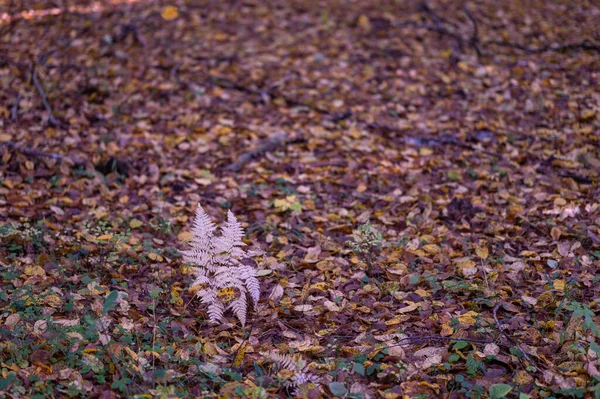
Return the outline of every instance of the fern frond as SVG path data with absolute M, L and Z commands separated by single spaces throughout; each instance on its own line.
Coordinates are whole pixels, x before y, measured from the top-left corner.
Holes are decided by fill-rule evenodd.
M 208 305 L 208 310 L 209 320 L 214 323 L 217 323 L 221 321 L 225 310 L 222 301 L 218 300 L 215 300 L 215 301 Z
M 196 216 L 193 222 L 192 232 L 195 236 L 193 242 L 196 244 L 195 247 L 203 247 L 210 248 L 212 245 L 212 240 L 214 236 L 214 232 L 216 228 L 210 217 L 204 210 L 200 204 L 198 205 Z
M 191 285 L 193 286 L 191 287 L 205 284 L 211 284 L 211 280 L 207 276 L 198 274 L 196 277 L 196 278 Z
M 289 354 L 283 354 L 273 351 L 267 352 L 260 352 L 264 357 L 273 362 L 277 363 L 280 369 L 285 369 L 297 372 L 306 372 L 307 370 L 306 361 L 298 354 L 291 355 Z
M 301 355 L 297 354 L 292 355 L 288 354 L 283 354 L 274 351 L 262 352 L 260 354 L 267 359 L 278 364 L 279 369 L 286 369 L 295 372 L 291 378 L 291 381 L 288 381 L 288 385 L 296 386 L 297 387 L 306 383 L 312 383 L 318 386 L 321 380 L 320 377 L 310 372 L 306 362 Z
M 236 316 L 240 321 L 241 325 L 244 326 L 246 321 L 247 311 L 247 301 L 245 293 L 242 292 L 231 304 L 230 307 Z
M 255 310 L 259 300 L 260 294 L 260 284 L 257 278 L 256 270 L 250 266 L 243 265 L 238 268 L 240 279 L 244 281 L 248 291 L 252 299 Z
M 201 286 L 197 294 L 201 299 L 202 303 L 208 306 L 208 314 L 210 322 L 221 322 L 226 308 L 231 310 L 244 326 L 247 318 L 248 296 L 250 296 L 255 310 L 260 296 L 260 285 L 256 275 L 256 269 L 246 262 L 250 255 L 243 248 L 247 245 L 241 240 L 244 236 L 244 230 L 231 211 L 228 211 L 227 220 L 221 227 L 219 235 L 215 235 L 216 227 L 199 204 L 192 228 L 193 236 L 189 243 L 189 249 L 181 251 L 184 261 L 197 265 L 194 269 L 195 279 L 191 286 Z

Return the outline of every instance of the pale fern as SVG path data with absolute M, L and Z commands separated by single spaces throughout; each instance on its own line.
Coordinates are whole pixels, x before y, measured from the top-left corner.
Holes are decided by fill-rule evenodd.
M 221 322 L 225 312 L 229 308 L 244 326 L 247 319 L 248 295 L 256 309 L 260 293 L 260 285 L 248 254 L 244 249 L 245 244 L 242 240 L 244 233 L 243 229 L 231 211 L 228 211 L 227 220 L 221 227 L 219 236 L 215 234 L 216 227 L 199 204 L 191 232 L 193 236 L 189 243 L 191 248 L 182 252 L 184 262 L 195 264 L 194 271 L 195 277 L 191 287 L 199 286 L 197 293 L 203 304 L 207 305 L 207 311 L 210 321 L 216 323 Z
M 292 355 L 288 354 L 283 354 L 273 351 L 260 353 L 268 360 L 277 364 L 280 369 L 284 369 L 292 371 L 293 373 L 292 377 L 286 382 L 286 385 L 296 388 L 295 395 L 298 395 L 300 387 L 304 384 L 312 384 L 317 387 L 318 387 L 321 381 L 320 377 L 311 373 L 306 362 L 301 355 L 297 354 Z

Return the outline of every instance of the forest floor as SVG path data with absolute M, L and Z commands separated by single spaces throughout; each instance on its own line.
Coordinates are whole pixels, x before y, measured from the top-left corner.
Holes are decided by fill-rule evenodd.
M 0 1 L 0 392 L 7 397 L 209 397 L 486 398 L 600 397 L 600 302 L 600 205 L 598 190 L 600 163 L 600 5 L 593 1 L 440 1 L 278 0 L 54 2 Z M 189 288 L 193 277 L 181 257 L 199 203 L 218 224 L 230 208 L 246 229 L 246 242 L 265 254 L 256 258 L 262 298 L 243 328 L 230 312 L 223 323 L 209 324 L 206 308 Z

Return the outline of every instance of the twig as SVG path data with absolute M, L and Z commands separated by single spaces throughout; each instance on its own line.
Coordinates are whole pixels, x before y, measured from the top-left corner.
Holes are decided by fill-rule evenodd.
M 194 295 L 187 303 L 184 307 L 183 311 L 185 312 L 185 309 L 186 311 L 188 307 L 191 303 L 196 297 L 196 295 Z
M 501 323 L 498 318 L 497 314 L 498 310 L 503 303 L 504 302 L 498 302 L 493 310 L 493 316 L 497 326 L 498 330 L 511 342 L 516 346 L 523 355 L 530 363 L 532 365 L 537 369 L 538 368 L 536 364 L 527 353 L 526 351 L 522 349 L 520 345 L 513 337 L 506 333 L 502 327 Z
M 266 140 L 253 149 L 247 152 L 242 154 L 238 157 L 237 161 L 228 166 L 227 169 L 235 172 L 239 172 L 249 162 L 267 152 L 271 152 L 287 143 L 302 140 L 298 138 L 291 140 L 286 140 L 286 136 L 285 133 L 278 133 L 273 137 Z
M 278 97 L 285 101 L 286 105 L 291 106 L 302 106 L 313 110 L 321 114 L 331 114 L 330 111 L 308 103 L 304 103 L 284 95 L 275 91 L 276 85 L 273 85 L 267 89 L 253 89 L 230 80 L 226 78 L 218 77 L 212 77 L 211 82 L 216 85 L 223 88 L 236 90 L 242 92 L 255 95 L 263 102 L 266 103 L 269 97 Z
M 6 146 L 26 155 L 39 157 L 43 157 L 55 159 L 60 161 L 65 160 L 73 164 L 79 164 L 85 161 L 79 157 L 73 158 L 63 155 L 56 153 L 45 152 L 27 148 L 15 145 L 13 142 L 10 141 L 0 144 L 0 150 Z
M 471 151 L 485 154 L 502 160 L 503 158 L 502 154 L 497 153 L 477 148 L 461 141 L 453 136 L 447 134 L 434 137 L 432 136 L 420 137 L 420 140 L 426 143 L 437 144 L 442 145 L 447 144 L 457 146 Z M 393 133 L 404 136 L 407 132 L 396 128 L 392 126 L 385 125 L 374 122 L 375 123 L 367 123 L 367 127 L 385 133 Z M 401 137 L 400 140 L 407 144 L 411 144 L 411 140 L 408 138 Z
M 400 346 L 410 344 L 419 344 L 424 342 L 435 341 L 462 341 L 466 342 L 486 344 L 495 343 L 495 341 L 491 340 L 476 339 L 470 338 L 460 338 L 437 336 L 417 336 L 413 337 L 409 337 L 403 338 L 397 343 L 392 345 L 388 345 L 388 347 Z
M 479 46 L 478 26 L 477 21 L 471 13 L 468 7 L 468 3 L 463 4 L 463 10 L 468 19 L 470 20 L 473 26 L 473 30 L 470 40 L 469 38 L 469 43 L 475 50 L 478 56 L 481 57 L 483 54 Z
M 21 97 L 21 93 L 19 92 L 15 100 L 12 108 L 11 109 L 11 120 L 15 122 L 18 120 L 18 114 L 19 104 Z
M 560 173 L 559 176 L 563 178 L 570 178 L 574 180 L 579 183 L 586 184 L 593 184 L 594 180 L 590 178 L 573 173 L 569 172 L 564 172 L 566 173 Z
M 338 122 L 351 118 L 353 115 L 352 111 L 351 110 L 347 110 L 347 111 L 341 114 L 335 115 L 330 118 L 331 121 L 335 123 Z
M 42 86 L 39 81 L 37 71 L 35 65 L 32 65 L 32 79 L 35 86 L 39 93 L 42 100 L 44 106 L 49 115 L 48 120 L 49 125 L 54 127 L 58 126 L 58 122 L 54 116 L 51 106 L 48 101 L 46 94 Z
M 180 63 L 176 63 L 170 70 L 169 75 L 170 79 L 175 81 L 175 82 L 179 84 L 181 83 L 178 73 L 178 71 L 181 65 Z
M 581 42 L 552 46 L 554 45 L 549 45 L 537 48 L 527 47 L 529 46 L 503 41 L 491 40 L 483 43 L 485 46 L 490 45 L 495 45 L 520 50 L 529 54 L 537 54 L 547 52 L 561 52 L 582 50 L 587 51 L 594 51 L 600 53 L 600 44 L 591 43 L 585 40 Z
M 399 28 L 409 26 L 421 28 L 444 35 L 448 36 L 455 40 L 460 50 L 466 42 L 474 49 L 478 56 L 482 56 L 486 55 L 480 48 L 492 45 L 519 50 L 529 54 L 538 54 L 547 52 L 590 51 L 600 53 L 600 44 L 584 40 L 580 42 L 574 43 L 555 45 L 549 45 L 537 48 L 501 40 L 487 40 L 482 42 L 479 38 L 479 31 L 477 19 L 473 15 L 468 8 L 468 4 L 463 5 L 463 11 L 473 26 L 473 31 L 469 39 L 465 38 L 460 34 L 456 32 L 456 27 L 451 23 L 442 18 L 426 3 L 422 2 L 416 8 L 431 20 L 434 24 L 422 23 L 410 20 L 397 23 L 393 26 Z
M 157 322 L 156 313 L 156 299 L 155 297 L 151 295 L 152 297 L 152 315 L 153 319 L 152 338 L 151 354 L 152 360 L 151 368 L 154 376 L 155 373 L 155 357 L 154 355 L 156 339 Z M 156 384 L 156 379 L 153 378 L 153 388 L 155 388 Z M 152 277 L 156 277 L 154 272 Z
M 436 25 L 441 27 L 444 24 L 453 25 L 440 16 L 424 1 L 418 3 L 416 8 L 431 18 Z
M 422 1 L 418 6 L 419 11 L 423 12 L 427 16 L 434 22 L 434 26 L 429 29 L 439 33 L 444 34 L 453 38 L 456 42 L 458 46 L 457 50 L 462 51 L 465 41 L 461 35 L 448 28 L 443 24 L 450 25 L 448 22 L 439 17 L 435 11 L 426 3 Z
M 530 222 L 526 219 L 522 217 L 519 216 L 517 220 L 521 222 L 524 226 L 529 228 L 532 230 L 541 237 L 547 237 L 547 234 L 538 227 Z

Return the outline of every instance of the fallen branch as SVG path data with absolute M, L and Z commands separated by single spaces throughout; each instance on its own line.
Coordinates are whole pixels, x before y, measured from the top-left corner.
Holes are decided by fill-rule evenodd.
M 593 184 L 594 180 L 588 177 L 569 172 L 564 172 L 566 173 L 561 173 L 558 175 L 562 178 L 570 178 L 577 182 L 577 183 L 586 184 Z
M 464 37 L 456 31 L 456 26 L 438 15 L 426 2 L 418 3 L 417 9 L 433 22 L 433 24 L 423 23 L 410 20 L 397 23 L 393 26 L 399 28 L 409 26 L 421 28 L 447 36 L 453 39 L 458 44 L 458 49 L 462 50 L 466 44 L 473 48 L 478 56 L 490 56 L 481 50 L 482 47 L 497 46 L 515 49 L 530 54 L 538 54 L 548 52 L 589 51 L 600 53 L 600 44 L 595 43 L 584 40 L 580 42 L 574 43 L 555 45 L 550 45 L 539 47 L 533 47 L 501 40 L 491 40 L 481 41 L 479 37 L 479 31 L 477 19 L 473 16 L 466 3 L 463 7 L 463 11 L 471 23 L 473 28 L 473 32 L 469 38 Z
M 0 144 L 0 150 L 7 147 L 26 155 L 40 157 L 55 159 L 59 161 L 63 161 L 64 160 L 72 164 L 80 164 L 84 163 L 84 159 L 77 157 L 74 158 L 63 155 L 57 153 L 45 152 L 18 146 L 12 142 L 8 141 Z
M 58 122 L 53 113 L 52 108 L 48 101 L 46 94 L 41 84 L 40 84 L 37 72 L 35 65 L 32 65 L 32 79 L 35 86 L 42 100 L 44 106 L 49 115 L 48 119 L 48 123 L 53 127 L 58 126 Z
M 330 111 L 308 103 L 304 103 L 279 93 L 275 92 L 276 84 L 266 89 L 253 89 L 230 80 L 226 78 L 218 77 L 214 77 L 210 79 L 212 83 L 220 87 L 228 89 L 233 89 L 242 92 L 258 96 L 259 99 L 264 103 L 268 103 L 271 97 L 281 98 L 289 106 L 302 106 L 313 110 L 321 114 L 331 114 Z
M 253 149 L 240 155 L 237 160 L 226 168 L 231 171 L 238 172 L 244 168 L 246 164 L 268 152 L 272 152 L 278 148 L 288 143 L 294 143 L 304 140 L 301 138 L 296 138 L 289 140 L 285 134 L 286 133 L 279 133 L 272 137 L 266 140 Z
M 600 54 L 600 44 L 591 43 L 585 40 L 581 42 L 558 45 L 551 45 L 535 48 L 524 45 L 512 43 L 504 41 L 490 40 L 482 44 L 487 45 L 495 45 L 503 47 L 516 49 L 529 54 L 538 54 L 546 52 L 562 52 L 583 50 L 584 51 L 594 51 Z
M 454 49 L 458 52 L 462 52 L 464 45 L 465 41 L 461 35 L 445 25 L 452 25 L 444 19 L 438 16 L 436 12 L 425 2 L 423 2 L 418 5 L 418 10 L 422 12 L 434 22 L 434 26 L 428 25 L 422 26 L 428 29 L 434 31 L 442 35 L 446 35 L 452 38 L 456 41 L 457 46 L 458 47 Z
M 469 44 L 474 48 L 478 56 L 481 57 L 483 54 L 479 46 L 479 40 L 478 25 L 477 21 L 471 13 L 468 7 L 468 3 L 463 4 L 463 10 L 468 19 L 470 20 L 473 26 L 473 31 L 471 36 L 469 40 Z
M 454 145 L 471 151 L 485 154 L 499 159 L 504 159 L 501 154 L 477 148 L 464 142 L 453 136 L 446 134 L 435 137 L 436 136 L 425 136 L 419 135 L 418 141 L 424 144 L 421 145 L 430 145 L 434 144 L 441 145 Z M 367 127 L 387 134 L 392 133 L 402 136 L 406 136 L 407 132 L 396 128 L 392 126 L 383 125 L 375 122 L 376 123 L 367 123 Z M 399 140 L 406 144 L 415 144 L 415 140 L 410 138 L 403 137 L 399 137 Z

